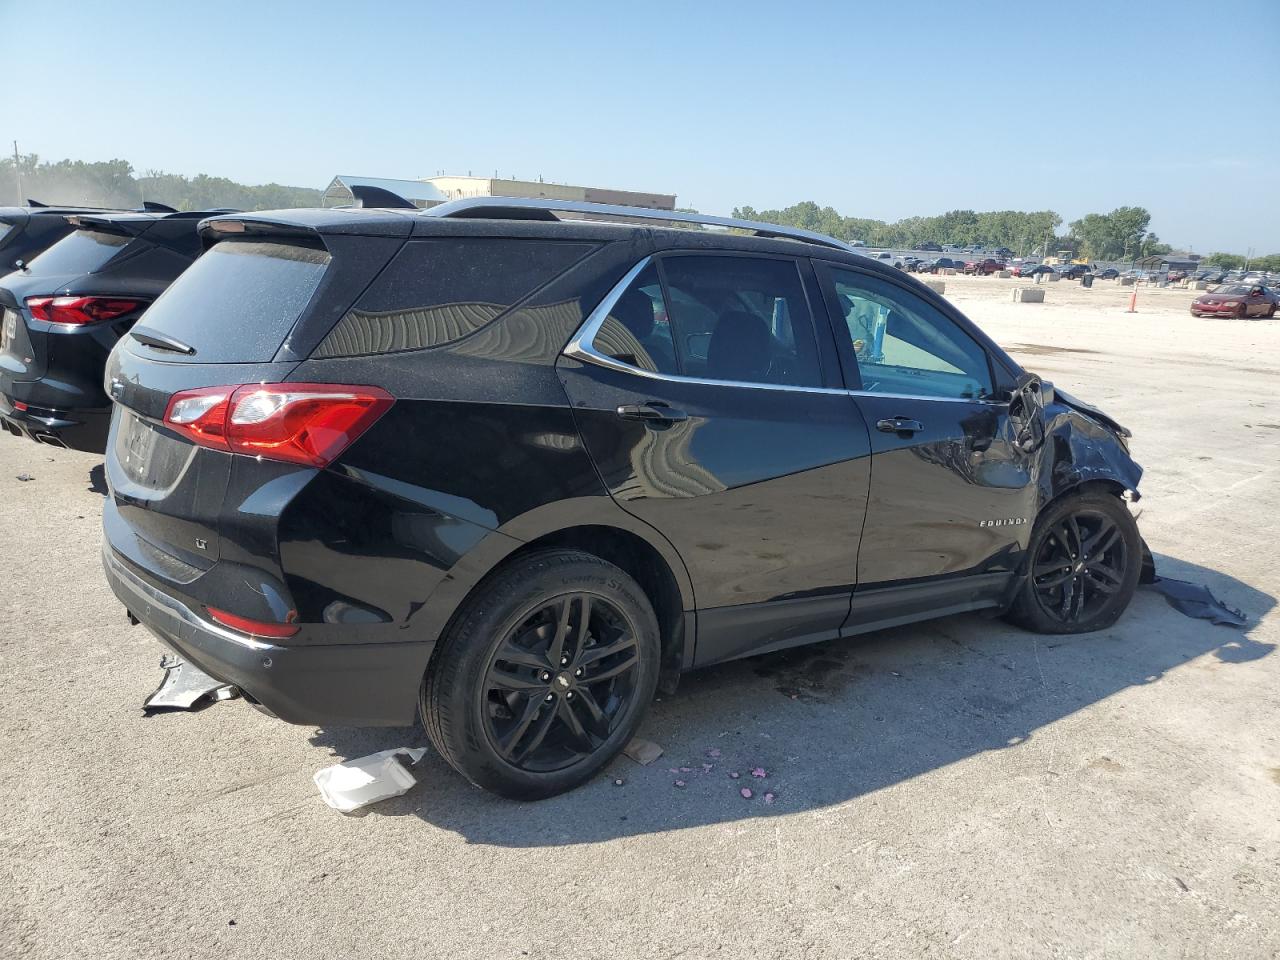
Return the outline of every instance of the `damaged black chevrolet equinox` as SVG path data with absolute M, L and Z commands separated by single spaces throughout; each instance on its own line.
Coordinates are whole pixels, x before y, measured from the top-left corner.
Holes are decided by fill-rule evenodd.
M 1030 375 L 941 296 L 826 236 L 770 225 L 582 203 L 478 198 L 420 211 L 361 209 L 304 210 L 211 217 L 201 227 L 207 251 L 146 312 L 111 354 L 104 383 L 115 404 L 107 455 L 104 567 L 125 608 L 183 656 L 283 720 L 314 725 L 408 725 L 417 709 L 441 754 L 471 782 L 511 798 L 542 798 L 581 784 L 626 745 L 658 688 L 692 667 L 964 611 L 993 610 L 1036 632 L 1077 633 L 1109 627 L 1131 601 L 1145 550 L 1129 508 L 1141 474 L 1117 422 Z

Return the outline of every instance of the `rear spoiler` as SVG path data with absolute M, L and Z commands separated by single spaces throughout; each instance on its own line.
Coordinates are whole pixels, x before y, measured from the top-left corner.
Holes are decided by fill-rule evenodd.
M 353 196 L 359 203 L 361 207 L 370 207 L 400 209 L 417 209 L 416 205 L 407 199 L 389 190 L 379 187 L 368 185 L 351 185 L 349 189 Z
M 73 227 L 82 230 L 90 230 L 123 236 L 138 236 L 155 222 L 150 220 L 133 221 L 94 215 L 77 214 L 64 217 L 65 221 Z

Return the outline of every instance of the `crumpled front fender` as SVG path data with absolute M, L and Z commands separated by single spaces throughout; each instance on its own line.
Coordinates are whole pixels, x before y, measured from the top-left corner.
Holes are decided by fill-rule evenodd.
M 1104 413 L 1046 384 L 1044 412 L 1045 437 L 1038 451 L 1037 485 L 1039 494 L 1038 509 L 1068 491 L 1089 482 L 1105 481 L 1118 485 L 1135 502 L 1139 497 L 1138 487 L 1143 471 L 1129 453 L 1126 441 L 1130 432 Z

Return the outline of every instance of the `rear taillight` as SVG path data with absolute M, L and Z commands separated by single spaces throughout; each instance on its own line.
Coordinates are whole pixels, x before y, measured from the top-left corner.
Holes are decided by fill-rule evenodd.
M 76 325 L 81 325 L 117 319 L 146 307 L 146 301 L 118 298 L 85 296 L 81 297 L 64 296 L 60 297 L 27 297 L 26 305 L 35 319 L 48 322 Z
M 297 633 L 300 628 L 298 624 L 260 621 L 238 615 L 212 607 L 206 607 L 213 621 L 253 636 L 277 639 L 282 639 L 290 637 Z M 290 616 L 297 616 L 292 610 Z
M 334 460 L 394 403 L 394 397 L 377 387 L 333 384 L 277 383 L 203 388 L 179 392 L 170 399 L 164 421 L 169 427 L 201 445 L 230 452 L 322 468 Z

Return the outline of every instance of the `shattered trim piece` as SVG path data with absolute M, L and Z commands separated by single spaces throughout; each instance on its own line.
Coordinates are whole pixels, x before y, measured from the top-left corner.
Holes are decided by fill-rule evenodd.
M 143 708 L 145 713 L 175 710 L 194 710 L 214 702 L 236 698 L 241 694 L 238 688 L 209 676 L 181 658 L 165 655 L 159 663 L 165 674 L 158 688 L 144 701 Z

